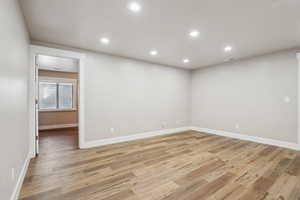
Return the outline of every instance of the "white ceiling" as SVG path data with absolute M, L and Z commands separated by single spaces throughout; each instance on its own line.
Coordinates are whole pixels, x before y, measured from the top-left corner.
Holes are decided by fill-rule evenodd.
M 221 63 L 232 57 L 237 59 L 300 46 L 300 0 L 146 0 L 134 0 L 142 6 L 140 13 L 134 13 L 128 10 L 127 6 L 130 0 L 20 0 L 29 29 L 32 40 L 42 41 L 97 51 L 174 66 L 188 68 L 196 68 Z M 191 39 L 188 34 L 193 29 L 199 30 L 200 36 L 196 39 Z M 104 45 L 99 42 L 100 37 L 109 37 L 111 41 L 109 45 Z M 230 53 L 225 53 L 223 50 L 226 45 L 232 45 L 234 50 Z M 149 51 L 155 48 L 158 52 L 158 56 L 150 56 Z M 182 58 L 190 58 L 190 63 L 183 65 Z

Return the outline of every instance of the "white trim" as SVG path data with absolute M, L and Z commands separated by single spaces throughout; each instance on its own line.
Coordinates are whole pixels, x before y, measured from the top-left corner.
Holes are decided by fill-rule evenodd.
M 43 82 L 47 82 L 47 81 L 51 82 L 64 83 L 70 83 L 77 84 L 77 79 L 67 78 L 52 77 L 46 76 L 39 76 L 39 81 Z
M 85 57 L 85 55 L 81 53 L 72 51 L 64 50 L 56 48 L 47 47 L 40 45 L 30 45 L 31 50 L 35 52 L 36 52 L 37 55 L 41 54 L 43 55 L 47 55 L 66 58 L 80 59 L 84 59 Z
M 30 160 L 32 157 L 30 153 L 29 153 L 26 158 L 20 173 L 16 184 L 12 194 L 10 200 L 18 200 L 21 189 L 27 172 L 30 161 Z
M 172 134 L 191 130 L 199 132 L 203 132 L 211 134 L 223 136 L 237 139 L 250 141 L 258 143 L 267 144 L 295 150 L 300 150 L 300 146 L 299 144 L 282 141 L 271 139 L 254 136 L 252 136 L 236 133 L 229 132 L 227 131 L 210 129 L 206 128 L 194 127 L 180 127 L 182 128 L 167 129 L 142 133 L 138 134 L 120 137 L 104 139 L 100 140 L 86 142 L 80 147 L 85 148 L 90 148 L 95 147 L 124 142 L 151 137 L 169 134 Z
M 300 144 L 300 53 L 297 53 L 298 63 L 298 144 Z
M 61 57 L 77 59 L 79 60 L 79 77 L 78 92 L 80 93 L 79 98 L 78 104 L 79 112 L 79 149 L 84 142 L 85 135 L 84 130 L 84 103 L 85 105 L 84 96 L 84 74 L 85 54 L 80 53 L 71 51 L 63 50 L 55 48 L 51 48 L 37 45 L 30 45 L 30 66 L 29 89 L 29 125 L 30 139 L 30 153 L 33 157 L 36 154 L 35 149 L 35 99 L 36 95 L 35 80 L 35 73 L 36 68 L 35 61 L 35 55 L 43 54 L 44 55 L 54 56 Z
M 77 111 L 77 108 L 74 108 L 70 109 L 39 109 L 39 112 L 72 112 Z
M 83 145 L 83 148 L 89 148 L 101 146 L 118 143 L 123 142 L 131 141 L 134 140 L 147 138 L 157 136 L 171 134 L 187 131 L 191 130 L 190 129 L 190 127 L 180 127 L 182 128 L 166 129 L 155 131 L 146 132 L 138 134 L 120 137 L 106 139 L 93 141 L 87 142 Z
M 78 124 L 57 124 L 55 125 L 43 125 L 39 126 L 39 130 L 45 130 L 56 129 L 69 128 L 78 127 Z
M 85 115 L 84 117 L 85 109 L 85 98 L 84 75 L 85 69 L 84 71 L 85 59 L 85 55 L 83 54 L 81 54 L 80 62 L 79 67 L 79 85 L 77 85 L 78 89 L 79 101 L 78 105 L 79 111 L 78 110 L 79 120 L 79 148 L 84 148 L 82 147 L 85 142 Z
M 282 141 L 271 139 L 254 136 L 252 136 L 236 133 L 229 132 L 221 130 L 217 130 L 205 128 L 195 127 L 191 127 L 191 130 L 198 131 L 196 132 L 201 132 L 218 135 L 228 137 L 237 139 L 250 141 L 259 143 L 277 146 L 295 150 L 300 150 L 300 146 L 299 144 Z

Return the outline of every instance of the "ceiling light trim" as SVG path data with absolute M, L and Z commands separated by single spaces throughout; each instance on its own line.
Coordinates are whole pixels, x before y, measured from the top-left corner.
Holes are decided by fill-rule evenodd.
M 135 13 L 136 13 L 140 12 L 142 8 L 140 4 L 136 2 L 130 2 L 127 7 L 129 10 Z
M 111 44 L 110 43 L 110 39 L 107 37 L 102 37 L 101 39 L 100 37 L 100 42 L 105 45 Z

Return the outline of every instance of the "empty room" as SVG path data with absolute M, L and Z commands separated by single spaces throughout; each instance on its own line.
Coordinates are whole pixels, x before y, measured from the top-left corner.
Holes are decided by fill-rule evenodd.
M 300 0 L 150 0 L 0 0 L 0 92 L 1 96 L 0 111 L 0 200 L 300 200 Z

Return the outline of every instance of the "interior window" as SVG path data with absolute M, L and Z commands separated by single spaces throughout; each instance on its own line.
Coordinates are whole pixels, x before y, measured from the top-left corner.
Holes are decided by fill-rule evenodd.
M 72 109 L 73 107 L 73 84 L 69 83 L 59 83 L 58 86 L 58 96 L 59 102 L 58 107 L 62 109 Z
M 40 100 L 39 104 L 39 108 L 42 109 L 56 109 L 57 107 L 57 85 L 56 83 L 40 82 L 39 85 L 39 100 Z
M 54 110 L 72 110 L 76 109 L 75 102 L 76 96 L 74 88 L 76 87 L 75 82 L 76 81 L 72 81 L 68 82 L 67 81 L 63 82 L 55 80 L 51 80 L 43 81 L 43 80 L 39 82 L 39 110 L 41 111 Z

